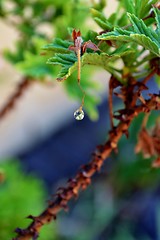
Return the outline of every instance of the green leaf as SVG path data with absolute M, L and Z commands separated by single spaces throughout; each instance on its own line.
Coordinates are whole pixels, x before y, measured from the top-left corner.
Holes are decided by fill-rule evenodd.
M 151 6 L 158 2 L 157 0 L 149 0 L 151 1 L 145 0 L 123 0 L 123 4 L 127 12 L 128 12 L 135 15 L 136 16 L 141 19 L 147 16 L 148 15 L 149 15 L 151 8 L 153 7 Z
M 29 76 L 37 79 L 38 78 L 43 78 L 47 76 L 48 75 L 53 77 L 53 73 L 55 70 L 49 66 L 45 64 L 47 58 L 40 55 L 35 55 L 29 52 L 25 52 L 24 55 L 24 60 L 16 64 L 17 69 L 18 69 L 24 74 L 27 76 Z
M 154 10 L 156 22 L 157 24 L 156 32 L 159 37 L 160 35 L 160 10 L 157 8 L 154 9 Z
M 112 55 L 108 55 L 104 53 L 100 54 L 96 53 L 86 53 L 81 57 L 81 61 L 82 67 L 85 65 L 93 65 L 101 67 L 109 71 L 109 67 L 108 64 L 112 61 L 114 61 L 119 58 L 125 55 L 129 54 L 133 52 L 133 49 L 126 49 L 126 47 L 123 47 L 114 52 Z M 61 70 L 58 75 L 58 77 L 57 79 L 61 81 L 66 80 L 73 72 L 77 70 L 77 58 L 75 54 L 74 53 L 66 54 L 57 53 L 54 57 L 48 59 L 47 64 L 60 65 L 62 66 Z
M 58 75 L 58 80 L 64 80 L 68 78 L 77 68 L 77 59 L 75 54 L 74 53 L 66 54 L 57 53 L 54 57 L 48 59 L 47 64 L 60 65 L 62 66 L 61 70 Z
M 143 46 L 144 48 L 149 50 L 156 55 L 160 57 L 160 47 L 158 47 L 153 41 L 152 42 L 150 38 L 143 35 L 136 34 L 132 34 L 131 36 L 133 41 L 135 40 L 138 44 Z
M 73 73 L 78 70 L 77 69 L 77 58 L 74 52 L 72 52 L 68 54 L 63 54 L 59 53 L 55 54 L 54 57 L 48 59 L 47 63 L 53 65 L 60 65 L 61 67 L 57 80 L 63 81 L 69 78 L 65 83 L 68 92 L 72 97 L 76 98 L 81 102 L 82 97 L 82 93 L 79 88 L 77 82 L 77 76 Z M 122 47 L 112 53 L 112 55 L 108 55 L 104 53 L 99 54 L 97 53 L 85 53 L 81 58 L 81 66 L 83 67 L 86 65 L 92 65 L 96 66 L 101 67 L 109 71 L 110 71 L 110 67 L 109 64 L 123 56 L 128 55 L 134 52 L 134 50 L 132 49 L 128 49 L 124 44 Z M 85 103 L 84 107 L 89 116 L 92 120 L 97 120 L 98 116 L 98 112 L 96 107 L 100 100 L 94 93 L 95 88 L 97 93 L 97 84 L 95 84 L 89 80 L 89 77 L 86 78 L 86 75 L 90 77 L 90 73 L 85 74 L 86 70 L 85 68 L 82 72 L 81 81 L 81 85 L 86 92 Z
M 95 21 L 102 29 L 107 30 L 112 30 L 113 28 L 113 26 L 111 22 L 107 20 L 107 18 L 102 14 L 104 13 L 99 12 L 99 11 L 92 8 L 91 11 L 92 16 Z
M 97 37 L 98 39 L 103 40 L 115 40 L 125 42 L 135 42 L 142 46 L 146 49 L 150 51 L 159 57 L 160 55 L 160 40 L 159 42 L 160 37 L 159 29 L 159 13 L 157 10 L 156 15 L 157 27 L 156 31 L 151 28 L 147 27 L 145 24 L 142 20 L 137 18 L 134 14 L 128 14 L 129 17 L 133 27 L 133 30 L 131 31 L 126 30 L 119 28 L 114 28 L 114 31 L 108 32 L 110 33 L 103 34 Z
M 160 40 L 159 42 L 160 35 L 157 34 L 154 30 L 150 28 L 145 25 L 144 21 L 141 21 L 143 20 L 137 18 L 136 16 L 132 14 L 128 14 L 128 15 L 133 26 L 133 29 L 136 34 L 145 35 L 147 37 L 148 37 L 160 47 Z
M 123 0 L 123 3 L 125 8 L 127 12 L 135 14 L 135 11 L 134 0 Z
M 48 50 L 53 52 L 54 53 L 58 53 L 56 52 L 61 53 L 67 53 L 71 51 L 67 48 L 72 44 L 73 44 L 72 42 L 60 39 L 61 38 L 56 38 L 53 42 L 53 43 L 48 44 L 43 47 L 42 49 L 44 50 Z
M 148 14 L 149 16 L 149 13 L 152 7 L 152 5 L 156 3 L 157 1 L 158 0 L 153 0 L 147 1 L 149 0 L 142 0 L 144 1 L 140 0 L 135 0 L 135 15 L 139 18 L 141 19 L 147 16 Z
M 96 106 L 100 103 L 100 98 L 93 94 L 90 94 L 88 92 L 85 98 L 85 103 L 84 107 L 86 111 L 90 118 L 94 121 L 98 120 L 99 114 L 98 115 L 98 110 Z
M 17 228 L 18 225 L 21 228 L 25 228 L 29 221 L 25 217 L 32 213 L 36 215 L 44 209 L 45 205 L 45 200 L 47 196 L 47 192 L 44 184 L 42 179 L 36 177 L 35 174 L 26 174 L 22 171 L 22 167 L 20 164 L 20 162 L 13 159 L 9 160 L 5 160 L 1 161 L 0 169 L 2 169 L 5 175 L 5 179 L 3 183 L 1 183 L 0 188 L 0 197 L 1 201 L 0 208 L 0 239 L 12 239 L 14 236 L 13 229 Z M 48 224 L 47 228 L 43 229 L 41 233 L 40 239 L 55 240 L 58 238 L 56 232 L 56 228 L 52 223 L 50 227 Z M 30 196 L 28 199 L 28 195 Z

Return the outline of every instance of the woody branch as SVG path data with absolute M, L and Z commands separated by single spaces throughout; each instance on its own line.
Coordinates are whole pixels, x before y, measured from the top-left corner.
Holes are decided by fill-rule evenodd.
M 14 93 L 13 94 L 4 105 L 0 111 L 0 120 L 4 118 L 2 117 L 5 117 L 9 111 L 13 109 L 16 103 L 26 90 L 29 86 L 31 83 L 31 81 L 26 77 L 24 77 L 18 85 Z
M 63 188 L 58 189 L 53 199 L 51 199 L 46 209 L 37 217 L 31 216 L 27 217 L 32 219 L 32 223 L 25 229 L 19 229 L 21 228 L 16 229 L 17 235 L 13 240 L 24 240 L 33 239 L 33 240 L 37 239 L 40 231 L 43 225 L 48 223 L 56 218 L 57 213 L 62 209 L 67 210 L 67 205 L 70 199 L 77 197 L 80 190 L 84 190 L 91 182 L 91 178 L 95 172 L 99 171 L 104 161 L 108 158 L 112 151 L 117 148 L 117 144 L 122 135 L 128 131 L 129 126 L 132 121 L 138 114 L 142 112 L 147 113 L 153 110 L 160 110 L 160 95 L 154 94 L 150 94 L 150 99 L 143 102 L 139 105 L 131 106 L 127 105 L 123 112 L 123 117 L 117 126 L 110 131 L 108 141 L 103 145 L 98 146 L 93 154 L 92 160 L 87 164 L 82 167 L 75 177 L 69 180 L 67 186 Z

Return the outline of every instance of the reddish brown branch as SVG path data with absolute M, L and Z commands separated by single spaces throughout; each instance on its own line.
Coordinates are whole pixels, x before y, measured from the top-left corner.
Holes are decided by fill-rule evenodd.
M 150 81 L 151 77 L 153 77 L 155 75 L 156 71 L 155 68 L 154 70 L 150 72 L 150 74 L 145 77 L 142 82 L 144 83 L 142 84 L 146 84 L 149 79 Z
M 130 124 L 134 117 L 135 117 L 141 112 L 149 112 L 152 110 L 160 110 L 160 96 L 155 94 L 150 95 L 150 99 L 138 106 L 135 106 L 129 109 L 124 109 L 123 117 L 119 124 L 111 130 L 108 141 L 103 145 L 99 146 L 94 153 L 92 159 L 88 164 L 84 165 L 74 178 L 69 180 L 67 186 L 63 188 L 58 189 L 58 190 L 54 197 L 50 202 L 45 210 L 37 217 L 30 216 L 28 217 L 32 219 L 32 223 L 25 229 L 16 229 L 17 235 L 13 240 L 24 240 L 33 239 L 33 240 L 37 239 L 41 228 L 43 225 L 49 223 L 53 219 L 55 219 L 58 212 L 63 209 L 67 211 L 67 205 L 70 199 L 75 198 L 81 190 L 83 190 L 90 184 L 92 175 L 100 169 L 104 161 L 117 146 L 117 144 L 122 135 L 128 130 Z
M 16 91 L 15 92 L 9 99 L 0 111 L 0 120 L 14 107 L 16 102 L 22 95 L 28 87 L 30 84 L 31 82 L 26 76 L 19 84 L 17 87 Z

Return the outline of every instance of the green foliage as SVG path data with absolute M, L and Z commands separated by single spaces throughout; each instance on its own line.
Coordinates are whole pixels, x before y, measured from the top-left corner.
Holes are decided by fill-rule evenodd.
M 122 47 L 115 51 L 113 52 L 109 55 L 105 53 L 97 54 L 99 53 L 85 53 L 82 57 L 81 59 L 82 67 L 86 65 L 93 65 L 101 67 L 106 70 L 112 72 L 112 71 L 110 68 L 112 62 L 118 59 L 123 56 L 125 56 L 134 52 L 134 50 L 133 49 L 129 49 L 125 47 L 126 48 Z M 62 81 L 67 79 L 73 72 L 77 70 L 77 59 L 76 55 L 72 52 L 71 52 L 67 54 L 56 53 L 54 57 L 48 59 L 47 63 L 49 64 L 56 65 L 61 65 L 62 68 L 58 76 L 58 80 Z
M 141 77 L 145 76 L 147 67 L 149 72 L 149 61 L 153 58 L 160 57 L 159 29 L 159 20 L 160 10 L 151 6 L 158 1 L 151 1 L 149 2 L 136 0 L 138 1 L 123 1 L 118 5 L 117 11 L 123 9 L 123 13 L 117 14 L 113 13 L 110 17 L 105 16 L 102 10 L 91 8 L 91 14 L 96 23 L 105 31 L 100 34 L 93 32 L 83 37 L 84 42 L 91 41 L 95 44 L 98 44 L 100 51 L 94 52 L 89 50 L 81 56 L 81 60 L 82 72 L 84 66 L 88 65 L 89 66 L 93 65 L 104 68 L 108 72 L 115 76 L 120 81 L 125 83 L 126 81 L 123 76 L 124 70 L 128 66 L 128 72 L 135 75 L 137 79 Z M 60 65 L 61 68 L 58 74 L 57 80 L 63 81 L 68 79 L 78 69 L 77 56 L 73 51 L 69 51 L 69 46 L 74 45 L 70 41 L 55 39 L 52 44 L 48 44 L 43 48 L 47 51 L 52 51 L 52 56 L 48 59 L 47 63 L 53 65 Z M 144 17 L 148 17 L 152 10 L 152 15 L 150 15 L 151 21 L 145 21 L 140 18 Z M 117 60 L 121 60 L 123 64 L 121 69 L 117 68 Z M 139 67 L 142 64 L 146 70 L 139 74 Z M 146 50 L 149 50 L 148 56 L 144 58 L 143 55 Z M 139 45 L 142 45 L 142 50 L 139 50 Z M 128 12 L 128 18 L 125 11 L 126 9 Z M 143 60 L 139 61 L 140 57 Z M 156 23 L 156 30 L 154 26 Z M 152 16 L 154 14 L 154 19 Z M 130 24 L 128 25 L 130 19 Z
M 145 161 L 141 155 L 139 155 L 135 161 L 129 162 L 128 163 L 121 161 L 118 162 L 115 167 L 112 173 L 111 180 L 113 184 L 113 187 L 115 191 L 119 196 L 128 194 L 134 190 L 134 186 L 140 189 L 145 189 L 149 187 L 150 185 L 153 188 L 158 186 L 158 183 L 160 179 L 160 170 L 158 169 L 151 169 L 151 159 L 146 159 Z M 116 177 L 117 175 L 118 177 L 118 182 L 117 184 Z
M 77 54 L 68 48 L 74 44 L 71 34 L 73 29 L 80 29 L 82 34 L 84 44 L 90 41 L 99 48 L 96 52 L 88 48 L 80 57 L 81 63 L 81 78 L 80 83 L 86 94 L 84 106 L 87 113 L 92 120 L 96 120 L 98 117 L 97 106 L 100 102 L 99 91 L 100 87 L 98 78 L 96 82 L 92 80 L 92 75 L 98 67 L 113 75 L 118 80 L 123 84 L 127 84 L 130 79 L 138 79 L 142 77 L 148 76 L 153 69 L 151 63 L 155 58 L 160 60 L 160 10 L 154 4 L 159 1 L 153 0 L 120 0 L 117 9 L 112 15 L 106 16 L 104 9 L 106 1 L 102 0 L 97 3 L 93 1 L 92 7 L 89 1 L 78 0 L 55 0 L 57 1 L 47 0 L 34 1 L 28 0 L 0 0 L 0 16 L 8 23 L 16 28 L 20 36 L 16 44 L 15 52 L 5 51 L 5 56 L 26 76 L 38 81 L 43 80 L 49 76 L 55 80 L 64 81 L 62 84 L 66 90 L 69 96 L 81 102 L 83 95 L 77 82 L 77 69 L 78 67 Z M 0 210 L 0 239 L 10 239 L 12 231 L 18 226 L 23 228 L 28 220 L 21 222 L 22 216 L 27 216 L 32 212 L 35 216 L 44 208 L 43 203 L 45 192 L 42 191 L 43 187 L 41 183 L 33 177 L 23 175 L 20 170 L 16 162 L 2 165 L 4 171 L 7 179 L 0 186 L 0 197 L 1 201 Z M 107 178 L 107 182 L 116 194 L 111 196 L 116 201 L 125 198 L 129 194 L 134 192 L 135 188 L 144 189 L 157 186 L 159 181 L 159 169 L 151 169 L 151 158 L 145 161 L 142 155 L 135 156 L 134 149 L 130 150 L 130 146 L 126 145 L 123 137 L 119 145 L 119 153 L 117 158 L 116 164 L 112 166 L 112 174 Z M 89 204 L 84 204 L 83 208 L 88 213 L 90 210 L 90 219 L 93 223 L 89 234 L 88 224 L 83 228 L 87 231 L 78 231 L 82 234 L 75 234 L 73 238 L 81 239 L 87 236 L 89 240 L 95 237 L 97 221 L 101 229 L 100 215 L 95 216 L 95 206 L 91 209 Z M 131 141 L 135 144 L 137 136 L 134 134 L 138 132 L 142 119 L 138 117 L 132 124 L 130 129 Z M 41 232 L 41 238 L 51 240 L 58 238 L 51 230 L 47 229 L 45 233 Z M 105 215 L 102 200 L 96 199 L 93 204 L 98 203 L 98 211 L 102 214 L 106 225 L 106 217 L 110 210 Z M 102 30 L 102 32 L 89 30 L 95 28 L 88 24 L 88 18 L 89 14 Z M 40 29 L 45 23 L 51 29 L 51 36 L 54 32 L 54 40 Z M 120 235 L 115 239 L 127 239 L 132 238 L 126 230 L 120 231 Z M 13 6 L 11 10 L 7 12 L 6 2 L 11 2 Z M 100 191 L 98 187 L 93 195 L 99 197 Z M 160 87 L 160 79 L 157 70 L 156 80 Z M 104 179 L 103 199 L 106 189 L 106 179 Z M 153 123 L 156 118 L 152 111 L 151 116 Z M 18 21 L 11 21 L 11 19 L 18 16 Z M 127 153 L 130 158 L 128 162 L 125 158 Z M 80 208 L 79 213 L 84 212 Z
M 156 57 L 160 58 L 160 10 L 154 5 L 159 2 L 155 0 L 148 1 L 134 0 L 125 0 L 119 1 L 116 11 L 113 14 L 106 16 L 105 7 L 107 1 L 102 0 L 97 3 L 94 1 L 87 1 L 81 0 L 55 1 L 53 6 L 52 0 L 42 1 L 35 1 L 31 4 L 31 0 L 23 1 L 18 1 L 12 0 L 13 6 L 8 13 L 6 6 L 6 1 L 2 0 L 0 4 L 0 16 L 8 23 L 14 26 L 20 32 L 20 37 L 16 44 L 16 48 L 15 52 L 5 51 L 5 55 L 24 75 L 28 76 L 34 80 L 45 80 L 48 76 L 54 80 L 66 80 L 63 85 L 71 97 L 81 102 L 82 100 L 82 94 L 77 86 L 77 78 L 75 74 L 78 68 L 76 52 L 69 50 L 69 46 L 73 45 L 73 40 L 71 36 L 73 29 L 80 29 L 83 37 L 83 43 L 90 41 L 97 46 L 101 50 L 95 52 L 89 48 L 81 57 L 82 74 L 81 83 L 86 94 L 84 107 L 90 118 L 94 120 L 98 118 L 97 105 L 100 101 L 98 87 L 91 81 L 94 70 L 100 67 L 116 77 L 119 81 L 126 84 L 128 80 L 123 72 L 128 72 L 127 76 L 132 76 L 136 79 L 146 76 L 151 70 L 150 62 Z M 46 33 L 41 30 L 42 24 L 47 24 L 51 31 L 51 36 L 54 31 L 55 35 L 53 42 Z M 88 16 L 92 16 L 93 20 L 97 23 L 103 32 L 92 31 L 92 23 L 88 23 Z M 10 17 L 18 17 L 19 21 L 12 22 Z M 91 67 L 96 65 L 96 68 Z M 61 67 L 54 67 L 57 65 Z
M 68 47 L 73 43 L 69 40 L 64 41 L 60 38 L 68 38 L 68 26 L 71 29 L 80 27 L 83 32 L 87 31 L 86 22 L 89 12 L 90 3 L 86 3 L 85 1 L 67 0 L 66 2 L 62 1 L 55 1 L 53 6 L 53 1 L 48 0 L 46 1 L 35 1 L 31 4 L 31 0 L 24 1 L 24 2 L 12 0 L 13 5 L 12 10 L 8 13 L 6 6 L 6 1 L 2 1 L 0 7 L 0 16 L 8 23 L 14 26 L 20 34 L 20 37 L 16 43 L 16 48 L 14 52 L 6 50 L 4 52 L 7 59 L 20 71 L 26 76 L 30 77 L 33 80 L 39 81 L 44 80 L 49 76 L 54 81 L 58 73 L 57 68 L 50 65 L 51 64 L 46 64 L 48 58 L 52 56 L 55 53 L 69 53 Z M 93 94 L 89 93 L 86 99 L 86 108 L 92 119 L 97 119 L 98 113 L 96 109 L 97 103 L 99 103 L 99 99 L 98 95 L 93 99 Z M 57 38 L 53 42 L 42 48 L 46 43 L 51 41 L 47 34 L 40 29 L 45 23 L 51 29 L 51 33 L 54 32 Z M 73 86 L 64 86 L 67 90 L 69 95 L 81 101 L 81 95 L 78 88 L 75 88 L 73 92 Z M 92 84 L 88 77 L 83 80 L 85 86 L 90 86 L 90 93 L 93 89 L 97 89 L 98 84 Z M 105 6 L 104 1 L 100 1 L 99 4 L 95 4 L 94 7 L 100 10 Z M 14 17 L 18 15 L 20 21 L 14 22 L 10 21 L 10 17 Z M 85 34 L 92 38 L 94 34 L 88 32 Z M 61 58 L 58 59 L 62 62 Z M 65 73 L 66 69 L 64 69 Z
M 43 183 L 39 179 L 34 176 L 28 175 L 24 175 L 20 166 L 18 162 L 14 160 L 8 161 L 1 164 L 1 168 L 3 171 L 4 177 L 4 181 L 0 185 L 0 239 L 11 239 L 13 236 L 13 230 L 19 226 L 24 227 L 31 221 L 26 219 L 26 216 L 29 216 L 31 212 L 36 215 L 43 210 L 45 203 L 46 196 L 46 192 Z M 43 229 L 41 234 L 40 239 L 44 239 L 51 240 L 57 239 L 55 234 L 55 230 L 52 224 L 47 226 Z
M 43 39 L 35 38 L 34 37 L 33 42 L 35 45 L 35 50 L 37 54 L 34 54 L 34 53 L 27 50 L 24 50 L 23 55 L 23 61 L 21 61 L 16 63 L 16 68 L 22 72 L 27 76 L 28 76 L 33 79 L 39 80 L 39 81 L 44 79 L 48 76 L 53 77 L 54 74 L 56 74 L 56 69 L 52 68 L 51 67 L 51 66 L 45 64 L 47 60 L 48 56 L 44 55 L 43 55 L 42 51 L 40 54 L 40 47 L 44 44 L 44 40 Z
M 151 28 L 147 27 L 143 20 L 139 19 L 133 14 L 128 14 L 130 21 L 132 24 L 133 30 L 129 31 L 130 30 L 126 30 L 119 28 L 118 28 L 113 29 L 115 30 L 97 37 L 99 38 L 97 39 L 104 40 L 114 40 L 131 43 L 131 42 L 135 43 L 135 42 L 159 57 L 160 57 L 160 45 L 159 38 L 160 40 L 159 24 L 160 26 L 159 20 L 160 10 L 156 9 L 156 11 L 154 8 L 155 15 L 156 17 L 155 18 L 157 26 L 156 30 L 155 30 Z
M 95 21 L 102 29 L 109 30 L 109 31 L 113 29 L 113 24 L 108 20 L 106 18 L 103 13 L 95 9 L 91 9 L 91 13 L 93 18 Z
M 61 40 L 63 39 L 57 38 L 55 39 L 54 39 L 53 43 L 50 43 L 44 46 L 43 48 L 44 50 L 48 50 L 52 52 L 52 53 L 56 53 L 56 52 L 64 54 L 62 53 L 68 53 L 71 51 L 68 49 L 69 47 L 72 43 L 71 41 Z
M 26 75 L 29 72 L 26 72 L 26 64 L 24 64 L 24 72 L 23 69 L 23 61 L 25 61 L 29 54 L 32 54 L 32 59 L 37 58 L 40 54 L 41 48 L 45 44 L 41 41 L 48 41 L 48 35 L 44 32 L 41 29 L 44 24 L 48 24 L 48 26 L 52 32 L 54 31 L 57 37 L 61 37 L 65 38 L 68 34 L 67 30 L 68 26 L 75 27 L 82 26 L 83 22 L 85 22 L 88 12 L 88 7 L 83 8 L 83 1 L 69 0 L 65 2 L 63 1 L 55 1 L 53 6 L 52 0 L 42 1 L 34 1 L 32 4 L 30 0 L 24 1 L 17 1 L 13 0 L 9 1 L 4 1 L 2 0 L 0 10 L 0 15 L 8 24 L 12 25 L 17 29 L 20 34 L 20 37 L 16 44 L 16 48 L 15 52 L 5 51 L 6 56 L 13 64 L 22 63 L 21 71 Z M 10 11 L 7 10 L 7 2 L 13 3 Z M 18 16 L 19 21 L 15 22 L 9 19 L 11 18 Z M 42 62 L 37 61 L 37 69 L 42 67 Z M 37 78 L 37 74 L 36 71 L 30 75 L 34 75 L 35 72 L 35 78 Z M 36 41 L 42 42 L 41 46 Z M 43 70 L 42 77 L 44 76 Z M 41 77 L 40 73 L 38 76 Z
M 150 10 L 154 4 L 158 2 L 157 0 L 152 0 L 150 1 L 146 0 L 140 1 L 142 0 L 122 0 L 123 7 L 125 8 L 126 12 L 128 12 L 135 15 L 136 16 L 140 19 L 141 19 L 147 16 L 150 12 Z
M 123 25 L 127 24 L 127 20 L 126 15 L 119 13 L 121 14 L 112 13 L 114 14 L 112 14 L 108 17 L 105 16 L 102 11 L 99 11 L 93 8 L 92 7 L 91 12 L 92 17 L 97 24 L 104 30 L 106 31 L 110 31 L 114 29 L 115 26 L 125 26 Z M 119 10 L 119 6 L 117 10 L 118 12 Z

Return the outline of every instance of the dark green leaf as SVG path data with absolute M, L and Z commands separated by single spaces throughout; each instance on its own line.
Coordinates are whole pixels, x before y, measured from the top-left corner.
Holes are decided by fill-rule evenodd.
M 72 43 L 72 42 L 60 39 L 61 38 L 57 38 L 53 41 L 54 42 L 46 45 L 41 49 L 46 50 L 47 50 L 57 53 L 68 53 L 71 51 L 67 48 L 74 43 Z
M 140 19 L 139 19 L 133 14 L 128 14 L 129 17 L 133 27 L 133 29 L 132 31 L 128 31 L 120 28 L 115 28 L 114 31 L 112 31 L 108 33 L 103 34 L 99 36 L 98 35 L 98 39 L 105 40 L 114 40 L 126 42 L 135 42 L 142 46 L 146 49 L 151 51 L 153 53 L 158 56 L 160 56 L 160 40 L 159 42 L 160 36 L 159 31 L 156 31 L 151 28 L 147 27 L 144 22 Z M 157 13 L 156 18 L 158 18 L 158 14 Z

